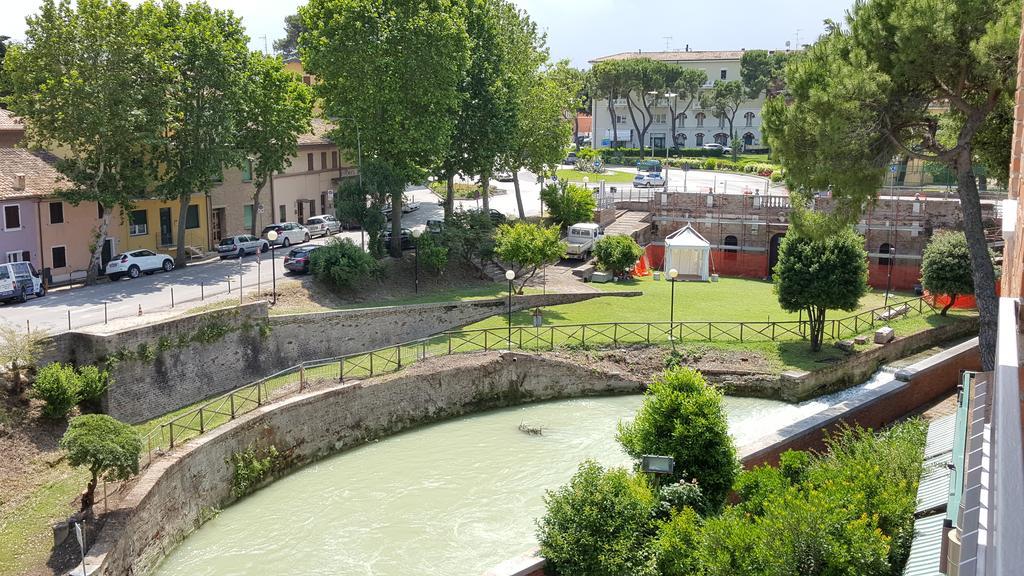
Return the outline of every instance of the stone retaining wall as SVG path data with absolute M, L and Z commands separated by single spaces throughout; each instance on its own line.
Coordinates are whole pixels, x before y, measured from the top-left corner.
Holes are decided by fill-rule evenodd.
M 93 364 L 112 358 L 120 358 L 111 367 L 112 382 L 104 407 L 109 415 L 130 423 L 138 423 L 247 384 L 303 362 L 363 352 L 424 337 L 472 323 L 507 311 L 507 299 L 494 299 L 357 309 L 319 313 L 270 316 L 265 301 L 228 309 L 192 315 L 107 334 L 69 332 L 55 336 L 46 360 Z M 554 306 L 607 296 L 637 296 L 640 292 L 602 292 L 594 293 L 530 295 L 513 297 L 513 310 Z

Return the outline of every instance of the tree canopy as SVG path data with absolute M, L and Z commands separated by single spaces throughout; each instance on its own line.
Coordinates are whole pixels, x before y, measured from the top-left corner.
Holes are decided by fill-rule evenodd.
M 1021 0 L 868 0 L 856 3 L 847 15 L 845 28 L 833 23 L 818 42 L 791 60 L 785 70 L 787 99 L 770 99 L 764 109 L 765 128 L 771 145 L 785 166 L 791 189 L 820 190 L 832 186 L 833 197 L 847 204 L 847 213 L 856 215 L 860 207 L 877 196 L 888 167 L 897 156 L 944 164 L 956 173 L 981 322 L 980 341 L 983 368 L 990 371 L 994 364 L 996 314 L 995 275 L 985 242 L 975 164 L 982 163 L 1001 177 L 1011 142 L 1011 101 L 1015 86 L 1021 15 Z
M 614 235 L 612 236 L 605 236 L 598 240 L 593 251 L 598 267 L 611 273 L 618 278 L 628 274 L 643 254 L 643 250 L 632 237 L 623 235 Z
M 388 163 L 403 185 L 388 190 L 393 208 L 391 254 L 400 255 L 400 207 L 405 183 L 421 180 L 427 168 L 437 165 L 449 146 L 461 101 L 459 87 L 468 67 L 470 42 L 466 27 L 466 5 L 455 0 L 312 0 L 298 11 L 308 30 L 299 37 L 299 48 L 305 68 L 319 79 L 315 90 L 323 98 L 325 115 L 339 119 L 345 126 L 334 131 L 332 138 L 343 149 L 356 149 L 356 131 L 351 129 L 353 123 L 359 127 L 364 157 Z
M 109 416 L 100 414 L 91 414 L 73 418 L 60 442 L 60 447 L 67 453 L 69 465 L 87 468 L 92 476 L 85 494 L 82 498 L 82 510 L 91 508 L 98 479 L 102 477 L 108 480 L 125 480 L 138 473 L 142 442 L 134 428 Z
M 276 52 L 284 57 L 289 57 L 295 55 L 298 49 L 298 38 L 306 29 L 300 14 L 292 14 L 285 17 L 284 24 L 285 36 L 274 41 L 273 48 Z
M 867 291 L 867 254 L 863 247 L 863 239 L 848 228 L 815 235 L 808 231 L 800 231 L 792 227 L 779 246 L 778 261 L 774 270 L 775 288 L 781 308 L 790 312 L 805 311 L 810 326 L 811 348 L 814 352 L 820 350 L 823 338 L 826 311 L 833 310 L 851 311 L 856 309 L 861 298 Z
M 549 185 L 541 189 L 541 198 L 547 208 L 551 221 L 563 228 L 574 224 L 593 220 L 597 202 L 593 192 L 582 186 L 564 181 L 559 181 L 558 183 Z
M 555 226 L 549 227 L 520 221 L 509 224 L 504 224 L 498 227 L 495 236 L 494 256 L 500 261 L 510 265 L 515 274 L 515 282 L 520 293 L 527 282 L 544 266 L 558 261 L 565 253 L 565 244 L 561 241 L 559 229 Z
M 780 92 L 784 86 L 783 72 L 789 56 L 788 52 L 777 51 L 771 54 L 765 50 L 745 50 L 741 58 L 741 78 L 746 97 L 754 101 L 762 96 L 772 96 Z
M 738 80 L 723 81 L 718 79 L 714 84 L 712 88 L 702 93 L 700 97 L 702 107 L 710 110 L 713 116 L 723 119 L 728 123 L 729 138 L 733 140 L 736 136 L 734 125 L 735 117 L 739 108 L 746 98 L 743 83 Z M 734 147 L 733 156 L 734 160 L 738 152 Z
M 966 238 L 963 232 L 943 230 L 936 233 L 925 248 L 922 255 L 921 275 L 922 287 L 933 295 L 947 295 L 950 299 L 940 314 L 945 315 L 954 304 L 958 296 L 973 294 L 974 287 L 970 264 L 970 257 Z

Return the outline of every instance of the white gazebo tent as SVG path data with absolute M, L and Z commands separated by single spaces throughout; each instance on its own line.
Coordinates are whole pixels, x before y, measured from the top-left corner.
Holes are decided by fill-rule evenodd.
M 688 224 L 686 226 L 670 234 L 665 239 L 664 271 L 667 278 L 669 270 L 677 269 L 680 279 L 708 281 L 709 277 L 710 243 Z

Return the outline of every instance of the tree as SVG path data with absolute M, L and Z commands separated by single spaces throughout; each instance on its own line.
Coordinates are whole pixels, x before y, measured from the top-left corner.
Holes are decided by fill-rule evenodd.
M 950 308 L 954 305 L 958 296 L 973 294 L 974 286 L 970 263 L 970 256 L 966 238 L 963 232 L 951 231 L 940 231 L 934 235 L 923 251 L 921 273 L 922 286 L 933 295 L 948 295 L 950 300 L 941 312 L 944 317 Z
M 369 236 L 370 243 L 369 251 L 376 256 L 380 256 L 381 252 L 380 245 L 378 238 L 385 222 L 382 210 L 383 203 L 380 194 L 369 195 L 367 190 L 377 190 L 370 187 L 364 188 L 358 181 L 346 180 L 340 184 L 335 196 L 336 215 L 341 222 L 348 224 L 353 222 L 359 225 L 365 244 L 366 236 Z M 368 177 L 364 168 L 362 178 Z M 371 163 L 366 166 L 375 165 Z
M 379 275 L 381 271 L 380 262 L 347 238 L 342 239 L 334 238 L 311 254 L 310 270 L 316 279 L 337 288 L 349 288 Z
M 284 24 L 285 36 L 274 41 L 273 48 L 277 53 L 287 58 L 296 54 L 298 50 L 298 36 L 307 30 L 299 14 L 292 14 L 285 17 Z
M 629 115 L 638 136 L 641 156 L 644 155 L 646 134 L 654 120 L 651 108 L 656 100 L 660 97 L 658 93 L 664 91 L 666 84 L 666 75 L 671 71 L 671 65 L 648 58 L 630 58 L 622 61 L 623 71 L 625 82 L 625 96 Z
M 25 333 L 14 325 L 5 322 L 0 324 L 0 367 L 4 367 L 12 382 L 15 395 L 22 391 L 23 381 L 23 371 L 33 369 L 44 351 L 49 335 L 45 330 L 38 329 Z
M 133 427 L 106 415 L 94 414 L 79 416 L 72 419 L 60 442 L 60 447 L 67 453 L 69 465 L 86 467 L 92 476 L 85 492 L 82 497 L 82 510 L 87 512 L 92 506 L 98 481 L 101 477 L 108 481 L 125 480 L 138 473 L 142 442 Z
M 13 111 L 26 120 L 27 144 L 36 147 L 60 146 L 66 153 L 57 166 L 67 182 L 59 194 L 74 205 L 84 201 L 99 203 L 103 217 L 90 247 L 92 257 L 85 282 L 94 283 L 100 270 L 103 245 L 115 208 L 130 209 L 134 195 L 150 186 L 153 171 L 141 160 L 150 156 L 162 126 L 167 73 L 158 54 L 164 35 L 157 10 L 148 3 L 133 9 L 123 0 L 89 0 L 78 2 L 76 8 L 50 0 L 43 1 L 38 14 L 27 18 L 26 42 L 9 47 L 4 66 L 11 91 L 10 102 Z
M 765 50 L 745 50 L 741 59 L 741 80 L 744 88 L 746 99 L 755 100 L 763 96 L 770 97 L 781 92 L 784 83 L 783 73 L 788 57 L 788 52 L 777 51 L 772 54 Z
M 518 175 L 519 168 L 523 167 L 540 176 L 550 173 L 560 162 L 564 156 L 564 145 L 570 134 L 570 126 L 563 115 L 565 111 L 579 106 L 580 77 L 577 71 L 569 67 L 567 61 L 560 61 L 554 66 L 537 74 L 525 93 L 514 134 L 501 161 L 512 173 L 520 219 L 525 217 Z
M 244 155 L 236 136 L 246 123 L 242 114 L 246 97 L 248 51 L 246 47 L 248 40 L 240 21 L 232 12 L 213 9 L 202 1 L 182 6 L 174 1 L 163 5 L 167 37 L 163 62 L 173 74 L 172 81 L 165 86 L 165 117 L 162 137 L 153 159 L 156 164 L 160 182 L 156 189 L 161 197 L 179 201 L 175 266 L 186 266 L 186 232 L 188 208 L 193 194 L 209 192 L 221 177 L 225 166 L 241 165 Z M 259 63 L 259 67 L 264 70 L 267 63 Z M 269 156 L 259 161 L 272 161 Z
M 605 236 L 598 240 L 594 248 L 594 254 L 599 268 L 610 272 L 617 277 L 627 276 L 643 254 L 643 250 L 631 236 L 615 235 L 613 236 Z
M 541 199 L 546 204 L 550 218 L 556 224 L 563 228 L 581 222 L 588 222 L 593 219 L 596 202 L 593 192 L 581 186 L 562 181 L 558 183 L 548 185 L 541 190 Z
M 698 371 L 687 368 L 673 368 L 656 377 L 645 393 L 643 403 L 632 423 L 619 423 L 618 440 L 627 454 L 637 460 L 648 454 L 672 456 L 675 460 L 675 473 L 670 478 L 675 481 L 695 479 L 703 495 L 706 509 L 697 511 L 704 513 L 718 510 L 725 501 L 738 472 L 738 464 L 732 439 L 728 431 L 728 423 L 722 407 L 722 393 L 707 383 Z
M 856 309 L 860 299 L 867 291 L 867 255 L 863 247 L 863 239 L 848 228 L 814 236 L 808 231 L 802 232 L 792 227 L 779 246 L 778 261 L 774 269 L 775 288 L 781 308 L 790 312 L 805 311 L 810 327 L 811 351 L 820 351 L 823 338 L 826 312 L 831 309 L 851 311 Z
M 615 101 L 623 96 L 627 89 L 622 59 L 596 62 L 591 70 L 592 82 L 594 97 L 605 99 L 612 129 L 612 145 L 618 147 L 617 116 L 615 109 Z M 595 133 L 594 138 L 598 138 Z
M 306 70 L 318 77 L 317 92 L 323 99 L 326 116 L 352 119 L 360 128 L 364 156 L 388 164 L 402 184 L 388 190 L 392 207 L 392 256 L 400 257 L 401 205 L 405 183 L 421 180 L 427 167 L 437 166 L 449 146 L 460 103 L 459 87 L 467 67 L 469 44 L 464 18 L 465 6 L 457 0 L 312 0 L 299 11 L 307 30 L 299 38 L 299 47 Z M 342 149 L 356 149 L 356 133 L 337 129 L 331 137 Z
M 254 52 L 249 55 L 239 121 L 238 145 L 250 166 L 254 191 L 252 195 L 253 205 L 260 206 L 262 190 L 271 179 L 272 174 L 283 171 L 297 152 L 298 137 L 309 130 L 312 111 L 312 90 L 293 75 L 285 70 L 279 58 L 265 56 L 258 52 Z M 256 235 L 256 219 L 253 218 L 250 233 Z
M 701 103 L 702 107 L 709 109 L 715 117 L 722 118 L 728 122 L 730 141 L 736 137 L 734 126 L 735 115 L 745 99 L 744 86 L 739 80 L 725 81 L 718 80 L 711 89 L 701 94 Z M 738 155 L 738 148 L 733 148 L 733 160 Z
M 517 292 L 521 292 L 526 283 L 545 265 L 558 261 L 565 254 L 566 244 L 561 241 L 559 230 L 556 226 L 547 227 L 519 221 L 512 224 L 504 224 L 498 227 L 495 237 L 494 254 L 498 260 L 511 265 L 516 277 Z
M 585 461 L 567 485 L 545 494 L 546 513 L 538 523 L 537 536 L 542 555 L 561 576 L 652 576 L 656 574 L 650 540 L 655 530 L 653 516 L 657 503 L 655 493 L 644 476 L 630 474 L 625 468 L 606 470 L 594 461 Z
M 4 67 L 4 62 L 10 38 L 9 36 L 0 35 L 0 108 L 7 108 L 7 100 L 10 95 L 10 90 L 9 83 L 5 76 Z
M 786 65 L 787 100 L 770 99 L 763 112 L 769 140 L 786 168 L 791 187 L 819 190 L 831 186 L 834 197 L 857 207 L 876 197 L 895 156 L 945 164 L 956 174 L 981 324 L 979 338 L 984 371 L 994 367 L 997 307 L 995 276 L 984 233 L 975 167 L 978 162 L 1004 161 L 1011 146 L 1010 103 L 1015 88 L 1017 55 L 1021 18 L 1019 0 L 969 0 L 906 2 L 895 0 L 871 0 L 856 3 L 846 17 L 847 30 L 834 26 L 814 45 Z M 948 103 L 949 113 L 932 104 Z
M 674 68 L 667 74 L 668 90 L 675 94 L 669 102 L 672 142 L 676 147 L 681 144 L 677 138 L 676 129 L 679 119 L 684 116 L 698 96 L 701 88 L 707 81 L 707 74 L 702 70 L 679 68 Z M 680 109 L 678 105 L 680 101 L 685 103 Z

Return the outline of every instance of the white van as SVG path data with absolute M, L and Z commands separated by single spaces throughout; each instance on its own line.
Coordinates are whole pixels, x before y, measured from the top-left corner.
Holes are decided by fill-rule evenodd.
M 46 290 L 39 274 L 29 262 L 19 262 L 0 263 L 0 302 L 8 302 L 13 301 L 24 302 L 28 296 L 33 295 L 40 297 L 45 296 Z

